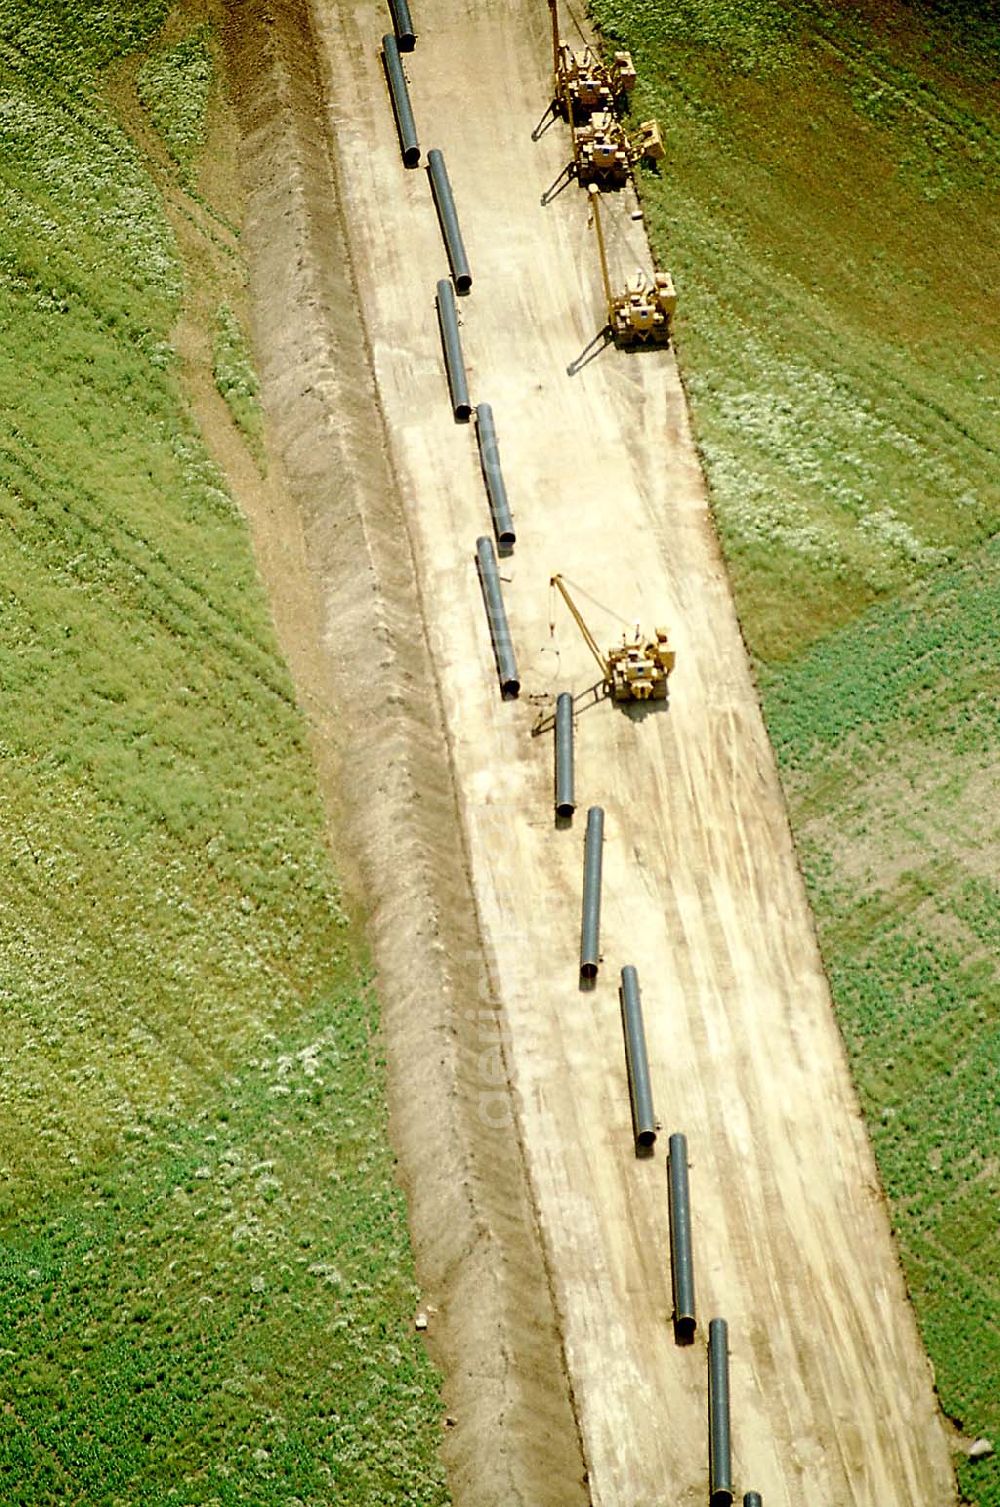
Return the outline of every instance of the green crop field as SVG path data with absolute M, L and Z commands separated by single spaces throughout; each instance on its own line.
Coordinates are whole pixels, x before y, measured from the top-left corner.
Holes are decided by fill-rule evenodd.
M 639 73 L 633 118 L 659 117 L 668 154 L 640 185 L 653 246 L 679 285 L 677 348 L 743 625 L 780 765 L 839 1017 L 891 1206 L 906 1274 L 944 1407 L 965 1436 L 1000 1438 L 1000 988 L 1000 813 L 996 796 L 1000 766 L 1000 406 L 997 377 L 1000 348 L 1000 111 L 995 86 L 1000 20 L 996 7 L 952 2 L 837 5 L 821 0 L 593 0 L 605 43 L 630 47 Z M 976 1507 L 1000 1507 L 1000 1459 L 959 1460 L 960 1488 Z
M 322 838 L 323 820 L 304 728 L 277 647 L 243 523 L 189 416 L 171 336 L 191 287 L 157 184 L 171 174 L 175 192 L 197 195 L 199 151 L 213 125 L 219 55 L 204 13 L 158 37 L 168 9 L 162 1 L 0 0 L 0 752 L 3 762 L 0 965 L 4 1058 L 0 1092 L 0 1496 L 5 1506 L 220 1504 L 443 1503 L 438 1383 L 413 1332 L 414 1286 L 404 1211 L 388 1148 L 376 1004 L 358 937 L 344 912 Z M 214 335 L 214 377 L 251 449 L 259 443 L 259 413 L 236 305 L 221 297 Z M 134 93 L 161 148 L 156 168 L 115 116 L 105 70 L 134 54 Z
M 166 0 L 0 0 L 0 749 L 4 768 L 0 959 L 5 1061 L 0 1090 L 0 1498 L 6 1504 L 443 1504 L 437 1382 L 411 1329 L 415 1296 L 403 1208 L 388 1153 L 376 1002 L 326 854 L 310 755 L 240 519 L 188 413 L 171 336 L 192 285 L 162 200 L 163 177 L 221 227 L 227 212 L 204 198 L 199 167 L 216 124 L 219 55 L 206 4 L 169 15 Z M 966 1436 L 1000 1437 L 1000 1043 L 997 773 L 1000 627 L 997 176 L 996 11 L 980 4 L 749 0 L 593 0 L 606 37 L 626 40 L 641 72 L 635 114 L 660 117 L 669 155 L 642 183 L 651 234 L 681 293 L 678 346 L 719 524 L 782 773 L 845 1039 L 893 1211 L 903 1262 L 945 1408 Z M 263 465 L 256 385 L 241 325 L 237 265 L 232 288 L 213 288 L 212 374 L 252 455 Z M 162 151 L 154 169 L 104 84 L 124 57 L 136 64 L 128 85 Z M 997 1459 L 959 1466 L 968 1502 L 1000 1507 Z
M 817 644 L 792 665 L 764 672 L 765 699 L 845 1039 L 893 1213 L 912 1298 L 935 1369 L 942 1406 L 967 1434 L 995 1437 L 998 1425 L 1000 1257 L 998 1131 L 1000 1116 L 1000 1043 L 996 962 L 1000 952 L 1000 906 L 997 902 L 996 784 L 1000 679 L 1000 539 Z M 970 1501 L 986 1505 L 1000 1500 L 996 1471 L 991 1461 L 964 1465 L 959 1474 Z

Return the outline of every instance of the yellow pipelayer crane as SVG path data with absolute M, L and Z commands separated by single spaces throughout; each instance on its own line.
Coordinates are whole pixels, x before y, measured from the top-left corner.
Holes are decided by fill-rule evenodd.
M 608 317 L 608 327 L 616 344 L 628 347 L 644 344 L 667 346 L 671 336 L 671 322 L 676 309 L 676 293 L 669 273 L 654 271 L 652 283 L 641 269 L 637 271 L 620 294 L 613 293 L 609 274 L 600 205 L 600 192 L 596 185 L 591 185 L 589 190 L 594 226 L 597 238 Z
M 616 702 L 665 700 L 667 696 L 667 679 L 675 664 L 675 653 L 669 646 L 667 629 L 655 628 L 653 639 L 643 643 L 641 633 L 637 625 L 635 642 L 628 644 L 623 634 L 623 644 L 603 653 L 571 597 L 561 575 L 557 574 L 550 578 L 550 587 L 557 588 L 591 652 L 603 672 L 605 692 Z M 554 633 L 554 619 L 550 624 L 550 632 Z
M 633 150 L 625 129 L 614 114 L 595 110 L 585 123 L 571 125 L 575 173 L 580 184 L 596 190 L 598 186 L 623 187 L 630 178 L 633 162 Z
M 665 154 L 659 127 L 655 119 L 641 123 L 633 142 L 618 117 L 628 106 L 629 95 L 637 79 L 630 53 L 617 52 L 608 66 L 588 45 L 578 54 L 559 36 L 557 0 L 549 0 L 552 25 L 553 69 L 553 111 L 566 119 L 571 129 L 575 172 L 580 183 L 620 187 L 628 181 L 634 162 L 641 157 L 655 162 Z
M 636 75 L 630 54 L 626 52 L 615 52 L 610 68 L 587 45 L 581 53 L 575 53 L 559 35 L 557 0 L 549 0 L 552 26 L 553 68 L 553 107 L 556 112 L 564 113 L 569 121 L 586 121 L 594 110 L 610 113 L 626 105 L 628 97 L 636 82 Z
M 655 120 L 647 121 L 640 126 L 634 140 L 630 138 L 621 122 L 613 112 L 594 109 L 586 121 L 579 124 L 571 123 L 575 173 L 582 186 L 622 187 L 629 181 L 635 161 L 644 159 L 654 162 L 664 157 L 664 149 L 658 124 Z

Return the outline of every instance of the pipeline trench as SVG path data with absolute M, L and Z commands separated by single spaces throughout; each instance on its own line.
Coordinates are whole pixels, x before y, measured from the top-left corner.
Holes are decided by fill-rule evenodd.
M 452 1428 L 443 1444 L 456 1502 L 648 1507 L 709 1501 L 706 1399 L 709 1318 L 728 1322 L 732 1479 L 774 1507 L 941 1507 L 955 1500 L 948 1451 L 822 973 L 776 775 L 716 543 L 672 352 L 584 354 L 605 317 L 585 194 L 574 184 L 540 202 L 566 162 L 569 137 L 559 123 L 531 139 L 549 94 L 548 14 L 543 0 L 425 0 L 411 7 L 417 45 L 403 57 L 421 152 L 443 151 L 473 283 L 455 303 L 469 410 L 488 403 L 503 447 L 503 481 L 518 533 L 496 563 L 520 692 L 503 697 L 480 585 L 492 515 L 474 425 L 458 422 L 445 368 L 437 295 L 449 268 L 427 172 L 404 166 L 380 48 L 389 13 L 381 4 L 244 2 L 229 21 L 250 198 L 247 233 L 265 397 L 302 531 L 303 562 L 323 618 L 322 652 L 344 814 L 369 896 L 392 1085 L 393 1130 Z M 669 705 L 627 710 L 593 698 L 594 661 L 561 607 L 550 632 L 549 576 L 560 570 L 612 610 L 591 626 L 610 645 L 626 621 L 669 625 L 677 656 Z M 699 1321 L 689 1344 L 674 1334 L 665 1146 L 682 1131 L 689 1160 L 690 1240 Z M 617 984 L 622 966 L 638 969 L 648 1070 L 662 1132 L 653 1155 L 637 1156 Z M 591 988 L 579 987 L 584 815 L 594 806 L 605 811 L 599 956 Z M 557 825 L 553 811 L 553 735 L 530 736 L 562 690 L 577 698 L 571 796 Z M 629 198 L 613 208 L 627 236 Z

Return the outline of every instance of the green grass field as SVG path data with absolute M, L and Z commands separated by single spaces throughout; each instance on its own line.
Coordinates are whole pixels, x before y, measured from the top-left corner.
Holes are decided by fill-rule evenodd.
M 1000 426 L 993 372 L 1000 331 L 995 291 L 1000 275 L 995 168 L 1000 126 L 978 53 L 945 52 L 940 37 L 888 23 L 911 14 L 898 5 L 883 14 L 882 31 L 864 23 L 863 8 L 810 4 L 621 3 L 599 0 L 594 10 L 633 47 L 640 78 L 633 114 L 660 118 L 667 152 L 659 178 L 645 174 L 644 195 L 652 238 L 683 290 L 677 341 L 747 634 L 758 657 L 781 660 L 993 534 L 1000 516 L 996 463 Z M 969 72 L 955 78 L 956 56 Z
M 245 527 L 189 416 L 170 339 L 187 281 L 150 165 L 116 121 L 98 82 L 119 54 L 143 52 L 137 83 L 182 187 L 196 191 L 198 148 L 211 124 L 216 48 L 204 23 L 158 47 L 164 3 L 44 4 L 0 2 L 0 593 L 0 743 L 4 772 L 0 953 L 5 1067 L 0 1082 L 0 1499 L 5 1504 L 217 1504 L 444 1503 L 438 1384 L 413 1331 L 415 1293 L 404 1211 L 388 1146 L 377 1010 L 358 936 L 344 913 L 322 836 L 323 820 L 304 728 L 276 643 Z M 216 379 L 252 445 L 255 389 L 238 323 L 228 307 L 215 332 Z
M 5 1061 L 0 1087 L 0 1500 L 14 1504 L 442 1504 L 437 1383 L 411 1330 L 415 1297 L 404 1215 L 388 1149 L 376 1002 L 328 860 L 305 732 L 274 640 L 244 527 L 189 417 L 170 340 L 188 286 L 154 174 L 99 89 L 103 69 L 136 53 L 135 92 L 193 203 L 217 85 L 218 53 L 202 12 L 161 35 L 167 4 L 0 0 L 0 591 L 0 743 L 4 772 L 0 955 Z M 1000 1436 L 997 901 L 998 487 L 996 105 L 989 85 L 1000 29 L 983 6 L 595 0 L 595 14 L 633 49 L 643 82 L 635 113 L 661 118 L 669 157 L 643 184 L 649 226 L 682 297 L 677 341 L 723 539 L 780 764 L 845 1039 L 892 1206 L 902 1257 L 945 1407 L 966 1434 Z M 253 455 L 261 458 L 256 386 L 236 311 L 220 298 L 213 340 L 213 374 Z M 1000 1507 L 996 1460 L 960 1467 L 968 1502 Z
M 996 8 L 960 3 L 834 5 L 828 0 L 593 0 L 606 42 L 631 47 L 640 77 L 632 113 L 660 118 L 668 156 L 641 186 L 657 257 L 674 272 L 680 298 L 676 344 L 740 612 L 780 765 L 840 1020 L 892 1209 L 906 1274 L 945 1408 L 966 1435 L 1000 1438 L 1000 1160 L 1000 991 L 998 987 L 1000 832 L 996 795 L 1000 750 L 1000 411 L 996 378 L 1000 336 L 1000 199 L 997 175 L 1000 118 L 994 84 L 1000 25 Z M 959 1466 L 961 1490 L 976 1507 L 1000 1507 L 1000 1458 Z

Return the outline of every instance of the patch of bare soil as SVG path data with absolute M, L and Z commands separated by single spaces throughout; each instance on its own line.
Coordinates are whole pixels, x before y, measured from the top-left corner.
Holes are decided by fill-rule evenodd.
M 254 341 L 270 427 L 272 463 L 267 483 L 226 465 L 237 496 L 247 511 L 281 640 L 312 725 L 340 871 L 354 872 L 357 901 L 368 906 L 389 1066 L 392 1136 L 408 1201 L 419 1279 L 432 1316 L 427 1338 L 444 1375 L 449 1426 L 442 1445 L 455 1502 L 565 1507 L 586 1500 L 584 1469 L 543 1250 L 506 1082 L 502 1023 L 480 936 L 455 799 L 448 748 L 405 518 L 387 447 L 345 234 L 336 160 L 332 157 L 306 6 L 277 0 L 230 3 L 225 38 L 247 199 L 241 246 L 250 269 Z M 202 391 L 202 412 L 208 420 L 212 396 Z

